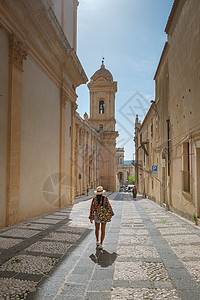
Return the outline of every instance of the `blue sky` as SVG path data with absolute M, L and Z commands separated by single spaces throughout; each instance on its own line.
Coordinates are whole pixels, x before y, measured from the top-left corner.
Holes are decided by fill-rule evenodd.
M 102 57 L 105 57 L 105 67 L 112 73 L 114 80 L 118 82 L 118 91 L 116 94 L 116 129 L 119 133 L 117 140 L 117 147 L 125 147 L 125 159 L 133 159 L 134 147 L 133 136 L 134 138 L 134 128 L 135 116 L 137 113 L 142 121 L 150 105 L 150 100 L 154 99 L 155 95 L 154 90 L 154 82 L 153 78 L 167 37 L 164 31 L 174 0 L 79 0 L 78 13 L 78 56 L 87 75 L 88 79 L 100 68 Z M 89 115 L 89 91 L 86 85 L 82 85 L 77 89 L 78 99 L 78 112 L 82 117 L 86 111 Z

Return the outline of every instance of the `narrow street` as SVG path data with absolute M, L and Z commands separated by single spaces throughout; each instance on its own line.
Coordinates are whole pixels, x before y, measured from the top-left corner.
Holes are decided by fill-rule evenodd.
M 200 300 L 200 229 L 190 222 L 165 210 L 153 202 L 140 196 L 134 201 L 130 193 L 111 193 L 109 199 L 115 214 L 111 222 L 107 224 L 106 235 L 103 251 L 96 250 L 94 234 L 94 224 L 90 224 L 88 217 L 91 200 L 86 196 L 79 197 L 73 205 L 19 224 L 11 228 L 0 230 L 0 299 L 10 299 L 65 300 L 82 299 L 86 300 L 129 299 L 165 299 Z

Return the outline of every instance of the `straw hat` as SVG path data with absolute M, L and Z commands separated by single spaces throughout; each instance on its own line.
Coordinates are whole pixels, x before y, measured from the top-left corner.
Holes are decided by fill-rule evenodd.
M 97 195 L 102 195 L 105 191 L 105 189 L 104 191 L 102 186 L 98 186 L 96 189 L 96 191 L 94 193 Z

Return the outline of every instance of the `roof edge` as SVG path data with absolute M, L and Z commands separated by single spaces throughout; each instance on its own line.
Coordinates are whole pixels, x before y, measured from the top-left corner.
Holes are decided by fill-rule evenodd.
M 174 0 L 174 2 L 169 16 L 165 29 L 166 34 L 168 34 L 175 15 L 177 10 L 178 5 L 181 4 L 182 6 L 183 7 L 185 3 L 186 0 Z M 182 11 L 182 8 L 181 9 Z
M 159 71 L 160 68 L 163 61 L 166 56 L 167 52 L 169 48 L 169 44 L 170 43 L 166 42 L 163 49 L 159 62 L 157 67 L 156 72 L 153 79 L 155 80 Z

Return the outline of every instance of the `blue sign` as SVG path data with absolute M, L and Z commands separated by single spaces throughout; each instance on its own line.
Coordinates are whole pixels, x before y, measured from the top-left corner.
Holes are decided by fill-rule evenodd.
M 152 165 L 152 170 L 153 172 L 157 172 L 158 170 L 157 169 L 157 165 Z

